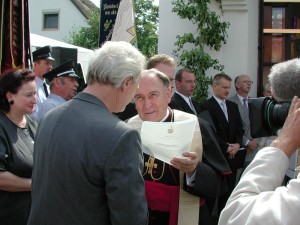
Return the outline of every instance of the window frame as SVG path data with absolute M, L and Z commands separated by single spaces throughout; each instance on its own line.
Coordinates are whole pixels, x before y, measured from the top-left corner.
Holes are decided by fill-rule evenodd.
M 60 29 L 60 14 L 59 10 L 44 10 L 42 13 L 42 18 L 43 16 L 42 23 L 42 30 L 45 31 L 56 31 Z M 45 26 L 46 24 L 46 17 L 49 15 L 56 15 L 57 17 L 57 27 L 54 27 L 50 28 L 49 26 L 49 28 Z

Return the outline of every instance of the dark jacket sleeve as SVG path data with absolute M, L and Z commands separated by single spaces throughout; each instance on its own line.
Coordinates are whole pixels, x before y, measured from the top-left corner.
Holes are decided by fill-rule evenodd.
M 0 171 L 6 171 L 7 169 L 7 160 L 9 153 L 9 146 L 7 142 L 7 139 L 4 134 L 2 130 L 0 130 Z

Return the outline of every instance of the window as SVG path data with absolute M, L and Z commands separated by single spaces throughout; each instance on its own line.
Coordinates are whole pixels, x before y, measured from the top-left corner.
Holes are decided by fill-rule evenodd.
M 262 87 L 267 83 L 268 75 L 272 66 L 277 63 L 298 57 L 300 57 L 300 1 L 294 0 L 293 1 L 289 0 L 282 1 L 276 0 L 261 0 L 261 13 L 260 44 L 260 53 L 259 77 L 261 86 L 258 91 L 262 91 Z M 258 96 L 262 95 L 258 92 Z
M 44 20 L 43 29 L 58 29 L 58 18 L 59 14 L 57 13 L 44 13 Z

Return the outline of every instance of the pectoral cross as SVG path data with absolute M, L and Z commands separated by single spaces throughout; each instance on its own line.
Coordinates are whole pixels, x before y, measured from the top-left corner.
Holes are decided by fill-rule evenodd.
M 155 169 L 157 168 L 157 164 L 155 163 L 153 162 L 155 162 L 155 158 L 150 156 L 148 162 L 145 162 L 145 167 L 147 168 L 146 171 L 147 173 L 152 175 L 152 171 L 154 167 Z

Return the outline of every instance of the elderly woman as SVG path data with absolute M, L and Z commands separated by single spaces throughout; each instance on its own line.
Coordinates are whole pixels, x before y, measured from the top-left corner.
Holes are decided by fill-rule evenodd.
M 34 140 L 37 124 L 27 115 L 33 112 L 36 101 L 36 88 L 35 77 L 32 71 L 25 69 L 14 69 L 2 75 L 0 81 L 0 210 L 0 221 L 1 225 L 26 225 L 30 211 L 31 201 L 31 178 L 33 162 L 33 152 Z

